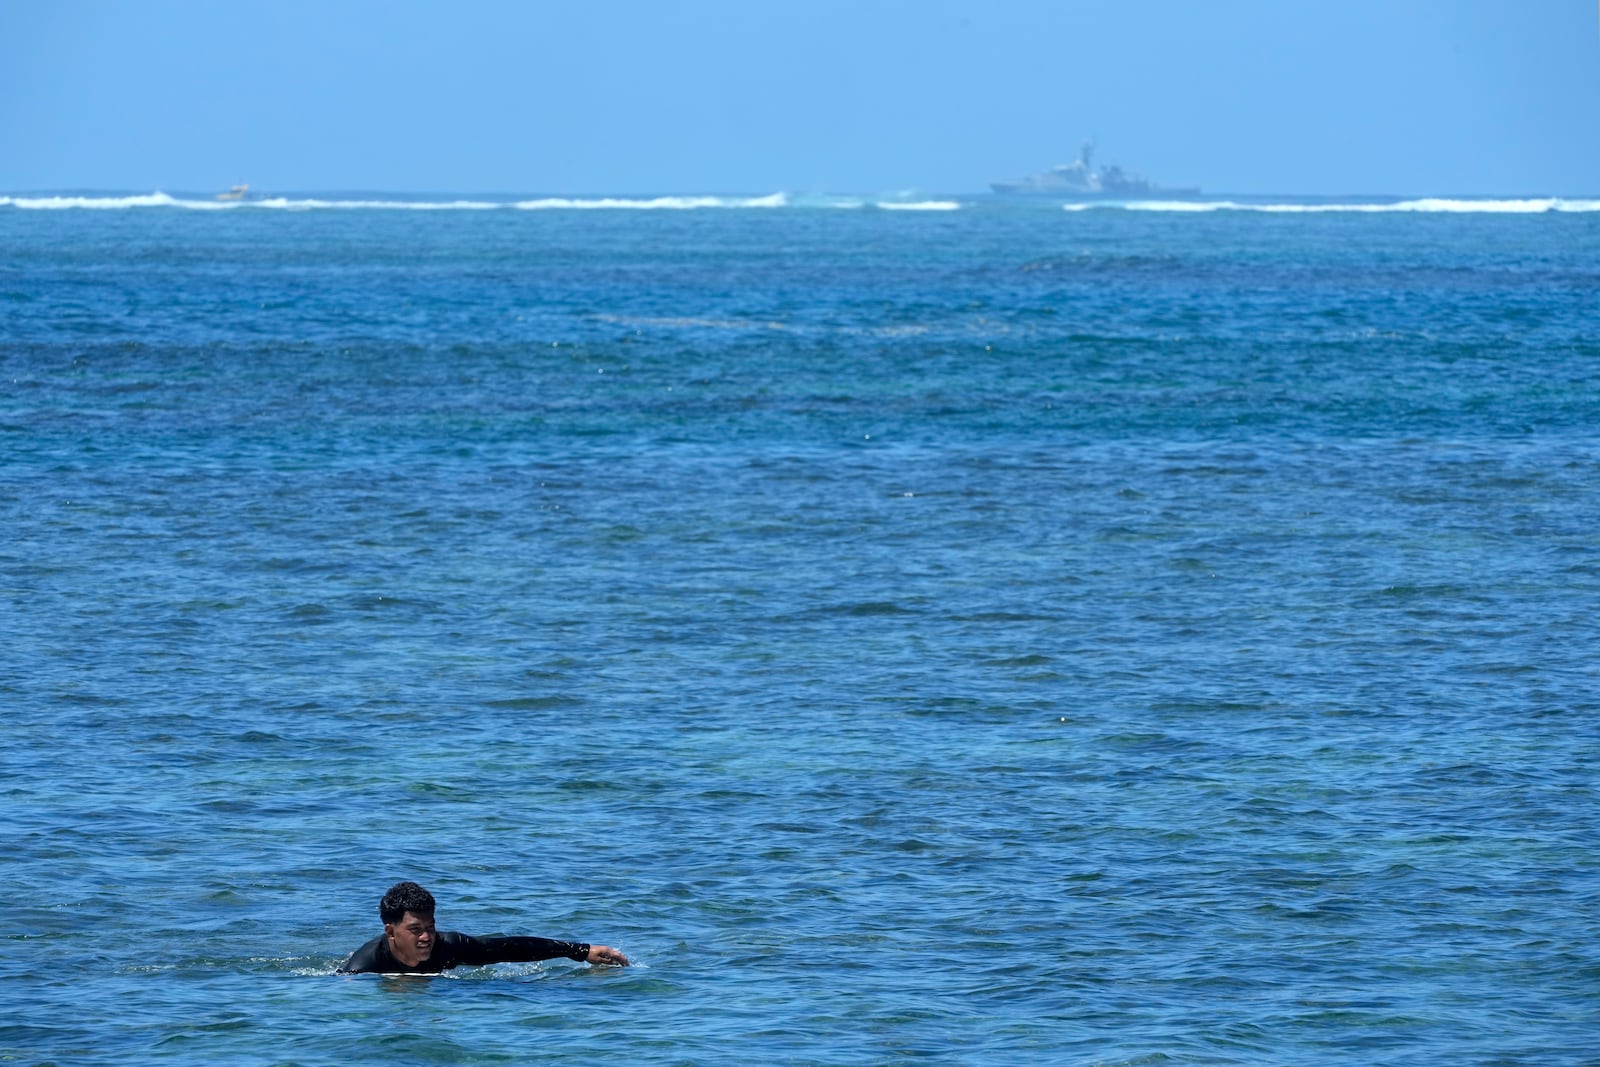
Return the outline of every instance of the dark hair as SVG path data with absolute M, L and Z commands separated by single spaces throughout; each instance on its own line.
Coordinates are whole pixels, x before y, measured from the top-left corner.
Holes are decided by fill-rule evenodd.
M 379 911 L 382 922 L 386 924 L 399 922 L 407 912 L 423 917 L 433 916 L 436 903 L 431 893 L 415 882 L 403 881 L 390 888 L 380 901 Z

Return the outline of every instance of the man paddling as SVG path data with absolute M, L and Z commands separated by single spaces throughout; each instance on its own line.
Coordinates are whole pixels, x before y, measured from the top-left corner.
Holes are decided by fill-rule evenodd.
M 415 882 L 396 883 L 383 897 L 378 908 L 385 932 L 356 950 L 338 967 L 338 973 L 438 973 L 454 967 L 563 958 L 594 964 L 628 966 L 627 957 L 610 947 L 532 937 L 479 938 L 451 931 L 436 931 L 434 918 L 435 900 L 430 892 Z

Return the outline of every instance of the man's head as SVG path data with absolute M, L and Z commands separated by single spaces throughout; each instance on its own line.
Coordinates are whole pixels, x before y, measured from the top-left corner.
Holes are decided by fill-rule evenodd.
M 434 916 L 435 900 L 427 890 L 414 882 L 401 882 L 392 887 L 380 901 L 379 909 L 391 953 L 401 962 L 409 966 L 415 966 L 430 958 L 434 946 L 435 930 Z
M 395 885 L 386 892 L 379 904 L 380 918 L 385 925 L 399 922 L 406 912 L 429 918 L 433 916 L 436 906 L 435 899 L 429 891 L 415 882 L 403 881 Z

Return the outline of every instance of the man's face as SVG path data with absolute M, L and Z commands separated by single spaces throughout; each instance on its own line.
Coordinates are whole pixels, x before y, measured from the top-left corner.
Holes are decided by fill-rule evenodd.
M 423 916 L 407 911 L 399 922 L 384 924 L 391 952 L 397 960 L 409 966 L 414 966 L 426 961 L 433 951 L 436 930 L 434 918 L 431 914 Z

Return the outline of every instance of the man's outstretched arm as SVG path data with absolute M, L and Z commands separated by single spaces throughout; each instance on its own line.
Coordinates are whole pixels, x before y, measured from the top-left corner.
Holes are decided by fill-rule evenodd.
M 465 935 L 455 935 L 459 940 L 454 947 L 459 963 L 467 965 L 514 962 L 533 962 L 556 958 L 565 958 L 587 963 L 627 966 L 628 962 L 623 954 L 607 946 L 578 943 L 528 936 L 478 938 Z

